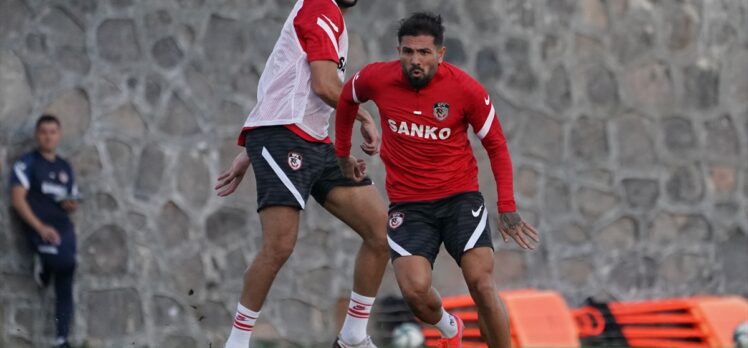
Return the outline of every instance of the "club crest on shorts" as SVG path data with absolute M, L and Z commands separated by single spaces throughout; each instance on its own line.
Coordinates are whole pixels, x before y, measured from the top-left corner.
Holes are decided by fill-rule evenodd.
M 395 229 L 402 225 L 402 224 L 404 220 L 404 213 L 400 212 L 393 212 L 392 214 L 391 212 L 389 219 L 388 218 L 389 227 L 393 229 Z
M 288 152 L 288 164 L 291 169 L 295 171 L 300 169 L 302 165 L 302 156 L 300 153 L 291 151 L 293 152 Z
M 437 120 L 442 121 L 448 117 L 449 110 L 449 106 L 448 103 L 444 102 L 438 102 L 434 104 L 433 112 L 434 116 Z

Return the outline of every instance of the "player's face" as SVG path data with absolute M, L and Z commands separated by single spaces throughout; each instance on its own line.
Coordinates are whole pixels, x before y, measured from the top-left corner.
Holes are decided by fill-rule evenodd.
M 437 46 L 434 42 L 434 37 L 429 35 L 420 35 L 416 36 L 403 36 L 400 41 L 400 45 L 398 49 L 401 65 L 404 73 L 407 77 L 412 87 L 419 88 L 426 86 L 436 73 L 439 64 L 442 63 L 446 47 L 442 46 Z
M 61 133 L 59 125 L 53 122 L 44 122 L 39 125 L 36 131 L 36 138 L 39 149 L 46 152 L 54 152 L 59 143 L 61 138 Z

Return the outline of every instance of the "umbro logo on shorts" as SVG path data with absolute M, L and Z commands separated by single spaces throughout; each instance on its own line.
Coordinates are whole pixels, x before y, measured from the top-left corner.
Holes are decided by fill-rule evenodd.
M 288 164 L 291 169 L 295 171 L 300 169 L 302 165 L 302 156 L 300 153 L 294 152 L 293 151 L 288 153 Z
M 395 229 L 402 225 L 404 218 L 404 213 L 400 212 L 395 212 L 391 213 L 388 221 L 389 225 L 390 228 Z

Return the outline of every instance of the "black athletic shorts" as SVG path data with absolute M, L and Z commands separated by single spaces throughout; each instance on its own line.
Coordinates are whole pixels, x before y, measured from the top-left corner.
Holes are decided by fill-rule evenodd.
M 399 257 L 415 255 L 423 256 L 431 262 L 432 267 L 443 241 L 447 251 L 460 266 L 462 254 L 473 248 L 486 246 L 493 249 L 493 245 L 484 200 L 480 192 L 465 192 L 434 201 L 398 203 L 390 204 L 388 223 L 388 242 L 390 249 L 392 261 Z
M 256 180 L 258 207 L 258 211 L 270 206 L 288 206 L 304 209 L 310 193 L 320 204 L 324 204 L 328 193 L 337 186 L 360 186 L 371 185 L 372 181 L 367 177 L 359 182 L 344 177 L 339 168 L 333 145 L 322 143 L 306 141 L 283 126 L 266 126 L 253 129 L 246 133 L 245 147 L 251 161 Z

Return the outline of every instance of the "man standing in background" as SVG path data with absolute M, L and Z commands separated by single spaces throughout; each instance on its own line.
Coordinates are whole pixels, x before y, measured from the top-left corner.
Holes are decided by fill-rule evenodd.
M 24 231 L 35 253 L 34 268 L 34 278 L 39 286 L 44 287 L 54 278 L 56 300 L 55 315 L 57 337 L 54 348 L 69 348 L 68 335 L 74 311 L 73 304 L 73 281 L 76 264 L 76 237 L 74 227 L 69 215 L 77 210 L 79 194 L 72 169 L 69 163 L 55 153 L 61 138 L 61 124 L 55 116 L 43 115 L 37 121 L 35 134 L 37 148 L 21 157 L 14 165 L 11 171 L 11 191 L 12 207 L 21 219 Z

